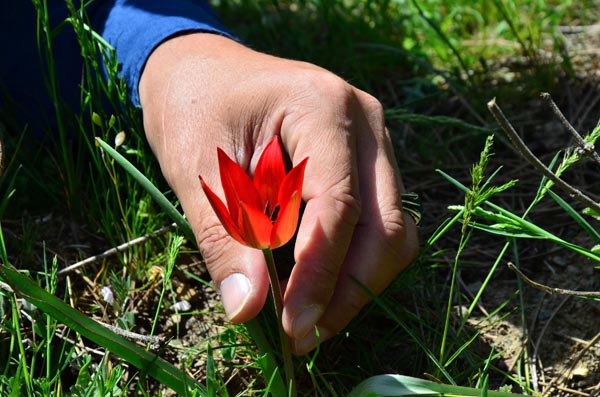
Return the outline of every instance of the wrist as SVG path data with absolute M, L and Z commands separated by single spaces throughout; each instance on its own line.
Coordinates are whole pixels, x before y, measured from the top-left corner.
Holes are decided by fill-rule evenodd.
M 251 51 L 246 47 L 230 38 L 213 33 L 203 32 L 195 32 L 175 36 L 168 39 L 155 48 L 148 58 L 140 76 L 139 91 L 142 108 L 147 104 L 151 103 L 154 98 L 171 83 L 173 72 L 193 65 L 195 74 L 203 70 L 198 70 L 204 64 L 208 67 L 211 62 L 234 52 L 245 51 Z

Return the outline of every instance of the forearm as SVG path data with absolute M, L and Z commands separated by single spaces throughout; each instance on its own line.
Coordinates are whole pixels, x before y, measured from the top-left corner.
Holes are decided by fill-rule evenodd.
M 102 36 L 116 49 L 117 58 L 121 67 L 121 74 L 128 86 L 129 96 L 134 105 L 139 106 L 140 102 L 138 88 L 141 75 L 145 65 L 150 55 L 159 45 L 167 40 L 183 33 L 198 32 L 208 32 L 233 38 L 207 3 L 203 1 L 175 0 L 166 1 L 160 0 L 117 0 L 107 13 L 105 21 L 101 27 Z

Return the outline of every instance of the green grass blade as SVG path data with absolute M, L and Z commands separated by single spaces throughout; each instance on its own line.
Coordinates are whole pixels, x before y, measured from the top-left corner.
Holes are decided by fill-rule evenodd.
M 532 234 L 537 235 L 552 241 L 578 253 L 598 262 L 600 262 L 600 255 L 597 254 L 587 249 L 566 241 L 528 221 L 506 210 L 499 206 L 488 201 L 486 201 L 486 205 L 497 211 L 508 218 L 517 223 L 526 230 L 531 232 Z
M 188 222 L 185 218 L 154 184 L 145 176 L 129 161 L 104 141 L 97 137 L 96 139 L 97 144 L 131 175 L 151 196 L 169 217 L 171 219 L 176 223 L 187 240 L 195 244 L 196 242 L 193 232 Z
M 554 242 L 600 263 L 600 256 L 592 251 L 564 240 L 530 222 L 495 204 L 486 199 L 483 203 L 498 212 L 494 213 L 489 211 L 485 211 L 480 208 L 476 209 L 476 214 L 480 217 L 486 218 L 494 220 L 497 224 L 492 226 L 474 222 L 471 223 L 472 226 L 490 233 L 517 238 L 531 238 L 546 239 Z M 436 170 L 451 183 L 463 191 L 469 191 L 464 185 L 441 170 Z M 461 206 L 455 206 L 456 209 L 461 209 Z
M 448 37 L 442 30 L 438 24 L 431 18 L 429 18 L 419 4 L 418 0 L 413 0 L 412 3 L 415 7 L 420 17 L 429 25 L 448 48 L 455 57 L 460 65 L 463 72 L 466 73 L 468 80 L 471 80 L 469 69 L 460 53 Z
M 469 189 L 457 180 L 442 170 L 440 169 L 436 169 L 436 172 L 442 175 L 445 179 L 456 187 L 460 190 L 466 193 Z
M 65 324 L 69 328 L 120 357 L 129 363 L 173 390 L 180 395 L 188 395 L 188 390 L 195 389 L 202 396 L 206 396 L 206 392 L 203 387 L 185 374 L 154 354 L 145 350 L 122 337 L 112 332 L 68 305 L 56 297 L 50 294 L 27 277 L 23 275 L 13 268 L 5 265 L 0 265 L 0 278 L 10 286 L 17 295 L 34 305 L 40 310 Z
M 245 325 L 251 337 L 254 341 L 262 355 L 258 360 L 260 366 L 265 378 L 269 383 L 270 391 L 271 395 L 278 397 L 282 397 L 287 396 L 287 392 L 283 378 L 282 371 L 279 371 L 275 359 L 273 348 L 269 340 L 266 336 L 257 317 L 245 323 Z
M 431 126 L 433 125 L 442 126 L 450 128 L 457 128 L 464 130 L 476 131 L 482 133 L 489 133 L 489 128 L 481 127 L 458 118 L 447 116 L 433 116 L 416 113 L 410 113 L 397 109 L 392 109 L 385 112 L 386 120 L 395 120 L 407 123 Z
M 474 342 L 478 339 L 480 335 L 479 332 L 474 332 L 473 334 L 463 345 L 456 349 L 456 351 L 447 359 L 445 363 L 445 367 L 449 367 L 452 362 L 457 358 Z
M 400 375 L 387 374 L 383 375 L 374 376 L 363 381 L 349 394 L 349 397 L 373 397 L 416 396 L 420 395 L 435 396 L 448 396 L 452 395 L 463 396 L 480 396 L 483 389 L 441 384 L 421 379 Z M 517 394 L 487 390 L 487 396 L 494 397 L 511 397 L 519 395 Z
M 559 196 L 551 190 L 548 190 L 548 194 L 558 203 L 561 208 L 566 211 L 580 227 L 585 230 L 588 234 L 596 243 L 600 243 L 600 233 L 597 232 L 587 220 L 580 215 L 574 208 Z
M 448 381 L 454 383 L 452 376 L 448 372 L 425 343 L 413 332 L 410 329 L 399 317 L 396 311 L 392 310 L 380 297 L 376 295 L 356 278 L 352 277 L 352 278 L 374 302 L 412 338 L 423 351 L 440 372 Z

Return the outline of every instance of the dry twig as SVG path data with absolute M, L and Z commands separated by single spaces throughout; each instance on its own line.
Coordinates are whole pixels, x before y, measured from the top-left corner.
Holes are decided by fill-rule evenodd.
M 596 163 L 600 165 L 600 156 L 596 151 L 594 145 L 590 143 L 585 141 L 581 135 L 577 131 L 566 118 L 551 97 L 549 93 L 542 93 L 541 97 L 548 102 L 554 114 L 558 117 L 560 121 L 570 133 L 577 142 L 579 147 L 578 149 L 580 154 L 584 156 L 593 158 Z
M 155 349 L 166 341 L 166 338 L 162 336 L 158 336 L 144 335 L 140 334 L 130 331 L 108 324 L 102 322 L 98 320 L 94 320 L 99 324 L 108 329 L 116 334 L 121 336 L 129 340 L 138 341 L 142 343 L 149 343 L 153 349 Z
M 559 288 L 547 286 L 539 283 L 532 280 L 526 276 L 512 263 L 508 262 L 507 266 L 513 271 L 524 281 L 531 286 L 537 289 L 541 290 L 550 294 L 555 294 L 573 296 L 587 298 L 600 298 L 600 291 L 578 291 Z
M 516 150 L 533 166 L 565 192 L 578 201 L 595 212 L 600 214 L 600 205 L 579 190 L 573 187 L 558 177 L 537 158 L 529 149 L 521 139 L 500 108 L 496 103 L 495 98 L 487 103 L 488 108 L 500 125 L 504 132 L 508 135 Z
M 104 258 L 109 256 L 114 255 L 127 249 L 135 245 L 139 244 L 168 231 L 173 230 L 177 227 L 175 223 L 164 227 L 163 227 L 155 231 L 122 244 L 116 247 L 114 247 L 98 255 L 90 257 L 66 267 L 57 272 L 58 275 L 71 271 L 88 264 L 93 263 Z

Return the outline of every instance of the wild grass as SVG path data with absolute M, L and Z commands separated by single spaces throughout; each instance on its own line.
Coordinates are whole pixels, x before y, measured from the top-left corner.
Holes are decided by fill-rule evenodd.
M 513 111 L 531 104 L 532 93 L 551 90 L 576 73 L 560 26 L 595 24 L 600 12 L 594 1 L 341 0 L 288 1 L 220 0 L 214 6 L 227 24 L 249 46 L 277 55 L 313 62 L 337 73 L 382 100 L 408 189 L 416 189 L 425 201 L 421 256 L 383 295 L 376 298 L 345 331 L 306 357 L 296 357 L 300 395 L 345 396 L 371 376 L 389 373 L 433 380 L 437 383 L 402 377 L 375 378 L 360 386 L 353 395 L 405 393 L 467 393 L 490 396 L 498 389 L 537 396 L 543 389 L 537 378 L 541 370 L 531 356 L 537 354 L 527 342 L 533 318 L 526 300 L 528 286 L 504 268 L 508 260 L 523 268 L 523 247 L 572 253 L 595 264 L 598 260 L 596 221 L 580 215 L 582 209 L 552 188 L 552 183 L 534 171 L 515 175 L 519 157 L 504 150 L 505 137 L 498 130 L 494 140 L 488 137 L 495 126 L 484 105 L 495 95 Z M 169 389 L 200 396 L 284 395 L 269 310 L 246 326 L 228 323 L 192 240 L 144 139 L 140 111 L 129 105 L 113 51 L 89 26 L 78 5 L 67 0 L 70 16 L 59 26 L 49 26 L 46 1 L 34 1 L 38 16 L 40 58 L 45 64 L 45 82 L 54 104 L 55 124 L 40 141 L 29 139 L 27 128 L 8 123 L 3 145 L 4 171 L 0 176 L 0 256 L 0 395 L 50 396 L 119 395 L 170 395 Z M 55 67 L 52 34 L 61 28 L 75 31 L 84 58 L 80 113 L 64 107 Z M 522 331 L 522 350 L 508 367 L 502 365 L 504 352 L 482 342 L 489 327 L 517 318 Z M 180 227 L 65 274 L 59 272 L 69 264 L 156 230 L 175 221 Z M 569 226 L 585 235 L 575 242 L 544 220 L 543 209 L 551 206 L 571 220 Z M 580 165 L 581 153 L 570 150 L 565 155 L 541 153 L 555 157 L 550 167 L 562 176 Z M 515 280 L 515 288 L 491 308 L 483 301 L 508 276 Z M 107 79 L 97 58 L 103 53 Z M 593 144 L 598 131 L 586 138 Z M 119 154 L 131 167 L 123 168 Z

